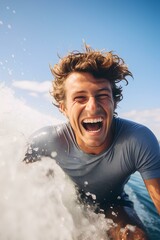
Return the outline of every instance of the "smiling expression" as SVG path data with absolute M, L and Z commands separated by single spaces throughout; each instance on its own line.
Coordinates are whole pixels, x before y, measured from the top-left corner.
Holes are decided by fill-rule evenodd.
M 113 116 L 114 111 L 115 107 L 113 98 L 111 85 L 109 81 L 103 78 L 96 78 L 89 73 L 83 73 L 75 72 L 70 74 L 67 78 L 65 82 L 65 100 L 61 105 L 61 109 L 63 113 L 67 116 L 69 120 L 75 135 L 78 146 L 79 145 L 80 149 L 87 153 L 94 154 L 98 154 L 100 153 L 110 146 L 112 138 L 112 133 L 111 128 Z

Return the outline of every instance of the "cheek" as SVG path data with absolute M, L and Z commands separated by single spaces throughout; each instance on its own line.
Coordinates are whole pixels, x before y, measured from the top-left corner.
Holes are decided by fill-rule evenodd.
M 104 111 L 108 114 L 112 114 L 114 111 L 114 103 L 110 103 L 112 102 L 108 103 L 105 103 L 103 106 Z
M 66 117 L 68 118 L 71 123 L 74 123 L 76 116 L 76 109 L 72 106 L 71 105 L 67 107 L 65 113 Z
M 113 112 L 115 108 L 115 102 L 113 101 L 112 100 L 108 106 L 108 109 Z
M 74 126 L 78 126 L 79 124 L 79 120 L 82 112 L 82 108 L 80 108 L 77 104 L 73 104 L 75 105 L 70 106 L 70 108 L 68 112 L 69 119 L 72 124 L 74 124 Z

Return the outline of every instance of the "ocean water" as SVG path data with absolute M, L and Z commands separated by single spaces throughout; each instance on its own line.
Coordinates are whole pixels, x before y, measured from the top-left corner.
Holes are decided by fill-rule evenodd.
M 0 189 L 1 193 L 0 200 L 0 240 L 92 240 L 107 240 L 106 230 L 110 228 L 112 221 L 104 218 L 102 214 L 98 215 L 89 210 L 84 210 L 77 200 L 75 189 L 73 184 L 56 164 L 50 158 L 44 158 L 43 161 L 27 165 L 22 162 L 26 148 L 27 139 L 33 131 L 43 126 L 52 124 L 56 124 L 60 121 L 48 116 L 46 116 L 30 108 L 21 100 L 16 98 L 12 90 L 0 84 L 0 100 L 1 104 L 0 113 Z M 151 234 L 151 239 L 160 240 L 160 220 L 152 203 L 148 196 L 140 176 L 136 173 L 130 180 L 126 187 L 126 191 L 131 195 L 131 199 L 134 201 L 136 209 L 140 217 Z
M 143 222 L 146 228 L 147 229 L 151 240 L 160 240 L 160 217 L 157 212 L 151 199 L 147 191 L 143 181 L 139 173 L 138 172 L 131 176 L 131 177 L 127 185 L 126 186 L 126 190 L 129 194 L 134 203 L 135 208 L 139 216 Z

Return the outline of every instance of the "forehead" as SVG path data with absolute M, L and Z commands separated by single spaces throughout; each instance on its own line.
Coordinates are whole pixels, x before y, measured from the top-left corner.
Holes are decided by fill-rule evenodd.
M 71 73 L 67 78 L 65 82 L 65 90 L 70 92 L 71 93 L 77 91 L 89 91 L 93 90 L 97 91 L 103 89 L 105 89 L 109 91 L 112 91 L 111 85 L 109 81 L 110 80 L 108 80 L 104 78 L 95 78 L 92 74 L 88 73 L 84 73 L 74 72 L 75 73 Z

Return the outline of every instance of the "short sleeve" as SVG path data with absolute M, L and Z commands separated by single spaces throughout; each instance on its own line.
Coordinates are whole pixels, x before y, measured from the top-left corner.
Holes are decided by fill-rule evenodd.
M 137 132 L 136 140 L 135 155 L 134 153 L 135 159 L 135 167 L 137 171 L 139 171 L 143 179 L 147 179 L 158 178 L 160 177 L 160 147 L 158 141 L 152 131 L 147 128 L 148 127 L 141 126 Z

